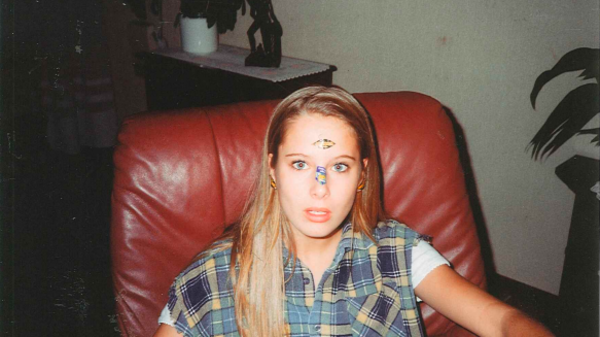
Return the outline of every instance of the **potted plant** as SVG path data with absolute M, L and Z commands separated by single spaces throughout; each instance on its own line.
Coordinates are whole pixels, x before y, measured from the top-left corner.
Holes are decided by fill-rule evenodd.
M 598 305 L 590 294 L 598 290 L 598 199 L 600 199 L 598 176 L 599 163 L 597 158 L 575 155 L 558 166 L 555 170 L 556 175 L 575 193 L 575 198 L 567 242 L 559 293 L 561 325 L 560 335 L 581 335 L 593 330 L 598 318 L 597 309 Z M 574 71 L 581 71 L 579 76 L 585 80 L 591 80 L 572 90 L 561 100 L 526 148 L 532 150 L 532 156 L 535 160 L 549 156 L 575 135 L 592 135 L 591 143 L 595 145 L 597 157 L 598 151 L 600 127 L 583 129 L 599 112 L 599 49 L 585 48 L 578 48 L 567 53 L 558 61 L 554 67 L 540 74 L 536 80 L 530 96 L 532 106 L 535 110 L 536 98 L 544 85 L 561 74 Z
M 242 7 L 242 14 L 245 14 L 245 0 L 181 0 L 180 9 L 175 21 L 175 27 L 181 24 L 181 38 L 183 51 L 199 54 L 209 53 L 217 50 L 217 33 L 221 34 L 234 29 L 237 18 L 237 11 Z
M 534 110 L 537 97 L 543 86 L 556 77 L 566 72 L 581 71 L 580 75 L 584 80 L 595 79 L 596 83 L 587 83 L 577 87 L 568 93 L 556 107 L 526 148 L 532 150 L 532 157 L 536 160 L 552 154 L 569 139 L 576 135 L 590 134 L 595 135 L 590 142 L 599 145 L 599 128 L 583 129 L 599 112 L 599 49 L 585 48 L 579 48 L 569 52 L 562 57 L 553 68 L 540 74 L 536 80 L 530 96 L 531 103 Z

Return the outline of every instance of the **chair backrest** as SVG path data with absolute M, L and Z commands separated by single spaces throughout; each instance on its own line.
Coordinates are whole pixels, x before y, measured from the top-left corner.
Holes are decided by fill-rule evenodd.
M 152 336 L 157 327 L 157 318 L 168 297 L 168 290 L 174 278 L 206 245 L 239 217 L 258 167 L 260 152 L 269 117 L 277 101 L 263 101 L 139 115 L 126 121 L 122 127 L 114 156 L 115 174 L 112 207 L 111 241 L 113 278 L 119 324 L 124 336 Z M 440 103 L 425 95 L 408 92 L 368 93 L 355 95 L 369 112 L 375 127 L 383 172 L 385 207 L 389 214 L 419 232 L 433 237 L 433 244 L 453 265 L 458 272 L 478 286 L 485 287 L 486 281 L 479 243 L 466 189 L 451 122 Z M 424 304 L 421 308 L 429 335 L 462 335 L 466 332 Z

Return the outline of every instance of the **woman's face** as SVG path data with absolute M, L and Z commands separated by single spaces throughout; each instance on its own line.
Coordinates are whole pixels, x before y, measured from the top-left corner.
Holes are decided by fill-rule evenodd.
M 313 113 L 299 117 L 288 126 L 287 133 L 279 147 L 278 163 L 271 167 L 271 175 L 276 181 L 280 203 L 285 214 L 290 222 L 296 243 L 339 238 L 341 224 L 352 208 L 359 183 L 363 175 L 363 169 L 367 163 L 367 159 L 361 160 L 358 144 L 352 129 L 343 121 L 334 117 L 324 117 Z M 317 170 L 321 174 L 317 180 Z

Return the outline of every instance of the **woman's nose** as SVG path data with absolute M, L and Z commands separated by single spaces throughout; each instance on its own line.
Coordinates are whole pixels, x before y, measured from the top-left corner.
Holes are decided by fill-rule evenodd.
M 322 170 L 317 169 L 315 176 L 310 185 L 311 187 L 311 194 L 314 198 L 321 199 L 329 195 L 329 189 L 327 181 L 326 172 Z

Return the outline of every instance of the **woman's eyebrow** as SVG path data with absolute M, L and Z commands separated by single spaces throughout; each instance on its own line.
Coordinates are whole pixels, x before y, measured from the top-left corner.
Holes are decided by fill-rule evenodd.
M 356 158 L 350 155 L 342 154 L 344 155 L 340 155 L 334 158 L 334 160 L 338 160 L 344 158 L 348 159 L 352 161 L 356 161 Z M 297 156 L 306 158 L 310 157 L 306 155 L 301 153 L 289 153 L 291 154 L 287 154 L 283 157 L 297 157 Z
M 307 155 L 300 153 L 291 153 L 284 156 L 287 157 L 292 157 L 297 156 L 304 157 L 308 157 Z
M 340 155 L 335 158 L 336 160 L 339 159 L 344 158 L 354 161 L 356 161 L 355 157 L 354 157 L 350 155 Z

